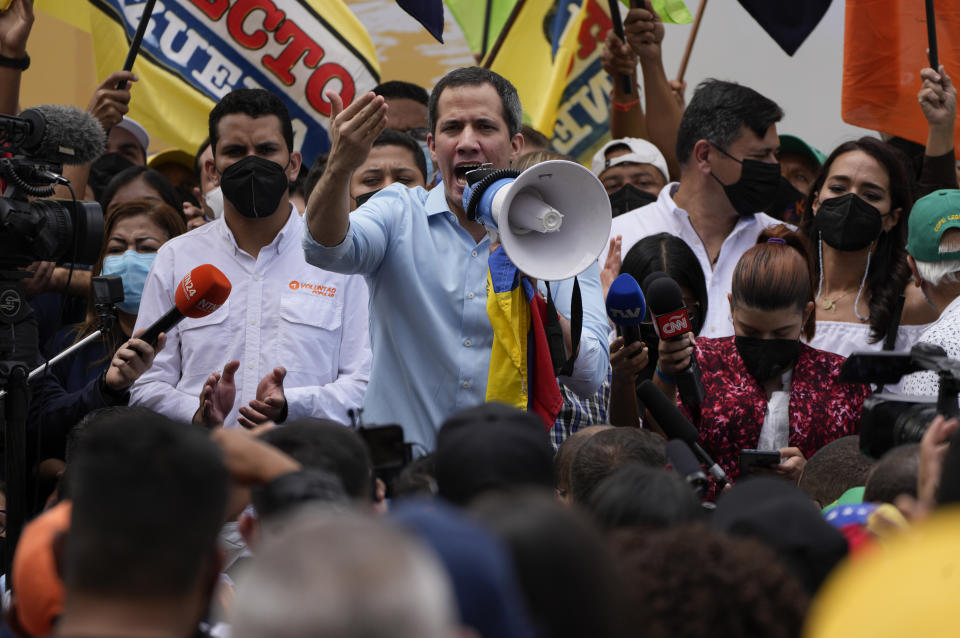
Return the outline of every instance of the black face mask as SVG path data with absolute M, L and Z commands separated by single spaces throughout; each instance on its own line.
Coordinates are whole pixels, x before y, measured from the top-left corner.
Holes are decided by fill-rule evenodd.
M 815 227 L 819 230 L 822 240 L 835 249 L 842 251 L 857 251 L 866 248 L 880 236 L 882 229 L 882 218 L 878 209 L 852 192 L 841 196 L 823 200 L 813 219 Z
M 108 153 L 101 156 L 92 163 L 88 180 L 88 184 L 94 192 L 95 197 L 100 198 L 107 185 L 113 177 L 122 171 L 135 165 L 131 161 L 118 153 Z
M 627 184 L 609 195 L 613 217 L 614 217 L 656 201 L 658 197 L 629 184 Z
M 752 337 L 735 336 L 735 345 L 740 356 L 744 363 L 747 370 L 758 382 L 762 383 L 783 374 L 796 360 L 799 354 L 800 346 L 799 340 L 783 339 L 764 339 Z
M 229 166 L 221 175 L 220 186 L 224 196 L 242 216 L 249 218 L 264 218 L 273 214 L 287 193 L 288 183 L 284 167 L 275 162 L 251 155 Z
M 802 205 L 806 196 L 792 185 L 786 178 L 781 176 L 779 183 L 773 202 L 764 212 L 775 218 L 794 225 L 799 225 Z
M 712 173 L 713 177 L 721 184 L 730 203 L 740 216 L 749 217 L 758 212 L 767 210 L 773 202 L 780 184 L 781 171 L 779 163 L 770 163 L 749 159 L 739 160 L 717 147 L 720 152 L 741 164 L 742 168 L 739 180 L 733 184 L 725 185 Z

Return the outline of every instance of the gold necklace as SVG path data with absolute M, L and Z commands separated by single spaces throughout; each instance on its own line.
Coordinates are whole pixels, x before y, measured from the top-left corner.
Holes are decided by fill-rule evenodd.
M 821 305 L 824 310 L 833 312 L 837 312 L 837 302 L 849 294 L 849 291 L 837 297 L 830 299 L 824 296 Z

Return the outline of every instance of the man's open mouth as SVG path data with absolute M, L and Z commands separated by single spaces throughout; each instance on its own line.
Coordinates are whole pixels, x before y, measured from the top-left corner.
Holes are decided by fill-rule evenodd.
M 458 184 L 462 186 L 466 185 L 466 174 L 470 171 L 481 168 L 481 163 L 465 163 L 455 167 L 455 177 Z

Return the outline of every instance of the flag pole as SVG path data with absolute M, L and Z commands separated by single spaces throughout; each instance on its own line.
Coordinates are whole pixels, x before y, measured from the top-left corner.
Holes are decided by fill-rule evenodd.
M 123 68 L 126 71 L 131 71 L 135 60 L 139 52 L 144 35 L 152 14 L 156 0 L 147 0 L 139 23 L 126 58 Z M 120 81 L 116 88 L 119 90 L 126 88 L 126 81 Z
M 523 7 L 525 0 L 518 0 L 514 6 L 507 20 L 498 35 L 497 39 L 485 58 L 480 65 L 485 68 L 489 69 L 494 59 L 498 53 L 509 32 Z
M 619 4 L 620 0 L 608 0 L 609 8 L 614 31 L 618 38 L 624 43 L 626 43 L 622 19 L 619 9 Z M 618 80 L 621 82 L 621 88 L 624 94 L 629 95 L 634 94 L 634 83 L 632 77 L 627 74 L 619 74 Z
M 697 11 L 691 32 L 689 36 L 678 74 L 677 80 L 682 83 L 688 64 L 692 50 L 702 19 L 707 0 L 701 0 L 700 4 Z M 929 3 L 933 0 L 927 0 Z
M 930 66 L 935 72 L 939 71 L 936 30 L 936 22 L 934 10 L 934 0 L 925 0 L 927 33 L 928 41 L 928 57 Z

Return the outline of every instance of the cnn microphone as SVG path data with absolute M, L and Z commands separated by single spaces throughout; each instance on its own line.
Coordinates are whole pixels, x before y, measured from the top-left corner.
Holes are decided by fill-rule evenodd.
M 149 326 L 143 334 L 138 337 L 155 347 L 160 333 L 165 332 L 187 317 L 194 318 L 204 317 L 220 308 L 229 296 L 231 289 L 231 283 L 221 271 L 211 264 L 205 264 L 194 268 L 181 280 L 175 291 L 175 306 Z
M 695 453 L 698 458 L 708 467 L 708 471 L 718 483 L 721 488 L 729 481 L 724 471 L 697 442 L 699 434 L 696 428 L 680 411 L 678 407 L 649 380 L 645 380 L 637 386 L 637 394 L 639 399 L 654 418 L 669 439 L 679 439 L 685 442 Z
M 661 340 L 675 340 L 681 338 L 683 334 L 692 331 L 692 326 L 686 311 L 679 285 L 666 274 L 654 272 L 644 280 L 647 300 L 656 333 Z M 681 402 L 698 416 L 705 392 L 699 368 L 695 356 L 691 356 L 690 362 L 687 368 L 675 374 L 677 386 Z
M 606 307 L 608 316 L 617 327 L 618 332 L 624 339 L 624 347 L 641 340 L 639 328 L 646 314 L 646 303 L 640 287 L 632 275 L 623 272 L 612 282 L 606 298 Z
M 685 442 L 679 439 L 669 440 L 666 446 L 666 457 L 673 469 L 682 476 L 701 498 L 708 488 L 708 481 L 699 462 L 690 448 Z

